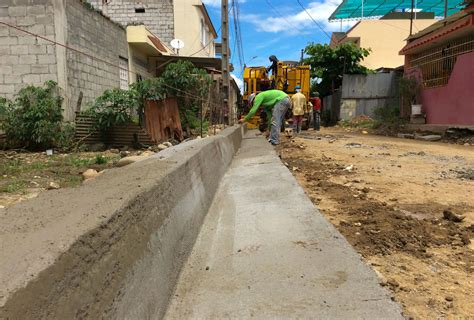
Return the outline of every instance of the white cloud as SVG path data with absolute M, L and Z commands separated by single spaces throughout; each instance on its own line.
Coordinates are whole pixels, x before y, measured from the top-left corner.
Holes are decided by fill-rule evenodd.
M 320 30 L 305 11 L 297 6 L 296 7 L 301 9 L 295 14 L 287 14 L 286 16 L 282 17 L 272 10 L 270 12 L 275 15 L 271 17 L 262 17 L 261 15 L 251 14 L 241 15 L 241 19 L 247 22 L 255 24 L 257 31 L 273 33 L 283 32 L 294 35 L 312 33 L 316 30 L 320 32 Z M 326 32 L 339 31 L 341 27 L 339 22 L 330 23 L 328 20 L 329 16 L 333 13 L 341 1 L 339 0 L 324 0 L 320 1 L 313 1 L 305 8 L 312 17 Z M 342 29 L 345 30 L 354 24 L 356 22 L 343 22 Z M 288 12 L 288 8 L 280 8 L 276 7 L 279 13 L 284 13 Z

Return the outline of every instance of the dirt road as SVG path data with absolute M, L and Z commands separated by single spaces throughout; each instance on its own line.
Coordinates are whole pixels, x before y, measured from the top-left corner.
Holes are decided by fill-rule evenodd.
M 474 317 L 474 276 L 474 151 L 473 146 L 461 146 L 351 133 L 338 128 L 324 130 L 320 132 L 308 131 L 296 138 L 286 138 L 278 149 L 283 161 L 294 174 L 312 200 L 375 270 L 380 275 L 381 283 L 392 290 L 396 299 L 403 305 L 407 316 L 419 319 L 446 317 Z M 443 211 L 465 216 L 463 222 L 454 222 L 443 218 Z

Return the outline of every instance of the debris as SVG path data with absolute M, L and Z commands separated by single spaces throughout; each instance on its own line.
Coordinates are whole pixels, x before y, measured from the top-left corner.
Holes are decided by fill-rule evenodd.
M 119 154 L 120 152 L 120 150 L 118 149 L 110 149 L 109 151 L 110 153 Z
M 415 139 L 419 140 L 428 141 L 438 141 L 442 139 L 442 136 L 440 135 L 429 135 L 421 136 L 417 135 L 416 134 Z
M 336 140 L 337 139 L 332 139 L 327 142 L 331 143 L 334 143 Z
M 158 146 L 158 150 L 161 151 L 162 151 L 168 148 L 169 147 L 163 144 L 159 144 Z
M 451 296 L 446 296 L 445 299 L 446 301 L 451 302 L 455 299 Z
M 156 154 L 155 152 L 151 151 L 146 151 L 142 153 L 141 156 L 146 157 L 148 157 Z
M 58 183 L 54 182 L 50 182 L 47 188 L 49 190 L 55 190 L 60 189 L 60 185 Z
M 364 130 L 363 129 L 362 134 L 366 135 L 369 134 L 368 131 Z
M 399 283 L 395 280 L 393 279 L 389 279 L 387 282 L 387 284 L 391 286 L 397 288 L 395 287 L 399 287 Z
M 443 211 L 443 217 L 446 221 L 447 220 L 455 222 L 462 222 L 465 218 L 465 216 L 459 215 L 452 212 L 452 211 L 448 209 Z
M 410 139 L 414 139 L 415 137 L 415 135 L 413 134 L 402 133 L 398 133 L 397 136 L 399 138 Z
M 292 171 L 298 171 L 301 170 L 297 167 L 294 167 L 293 166 Z
M 131 164 L 145 159 L 149 157 L 147 156 L 139 155 L 141 156 L 131 156 L 125 157 L 119 160 L 116 166 L 119 167 L 123 167 Z
M 352 172 L 354 168 L 354 165 L 350 165 L 346 167 L 345 167 L 344 171 Z
M 130 155 L 130 152 L 125 150 L 121 151 L 120 150 L 120 155 L 122 158 L 126 157 Z
M 360 148 L 363 146 L 359 143 L 349 143 L 345 145 L 345 147 L 350 148 Z
M 89 169 L 82 173 L 82 174 L 85 180 L 87 180 L 95 178 L 100 175 L 96 170 L 92 169 Z
M 162 144 L 168 147 L 173 147 L 173 144 L 170 142 L 165 142 Z
M 48 149 L 47 151 L 46 149 L 46 155 L 48 156 L 52 156 L 53 154 L 53 150 L 52 149 Z

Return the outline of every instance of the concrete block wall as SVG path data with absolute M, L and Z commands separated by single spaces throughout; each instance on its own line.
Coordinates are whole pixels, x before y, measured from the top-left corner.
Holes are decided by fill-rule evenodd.
M 175 32 L 174 27 L 174 13 L 173 0 L 154 0 L 140 1 L 114 0 L 107 4 L 102 4 L 103 0 L 90 0 L 89 2 L 113 20 L 125 26 L 132 24 L 144 24 L 149 30 L 163 41 L 169 44 L 174 37 Z M 145 12 L 137 13 L 134 11 L 137 9 L 145 9 Z
M 52 80 L 57 82 L 63 91 L 64 101 L 64 116 L 66 120 L 74 120 L 80 94 L 82 92 L 81 110 L 107 89 L 120 87 L 119 64 L 119 56 L 128 59 L 128 47 L 125 29 L 99 13 L 90 9 L 80 0 L 0 0 L 0 20 L 39 35 L 90 55 L 88 56 L 62 47 L 12 28 L 0 24 L 0 96 L 11 98 L 22 88 L 28 85 L 41 86 L 45 81 Z M 114 66 L 89 57 L 97 57 L 110 63 Z
M 94 59 L 86 55 L 75 52 L 71 50 L 67 51 L 66 62 L 69 105 L 69 116 L 74 117 L 81 91 L 83 96 L 80 110 L 86 109 L 87 105 L 106 90 L 120 87 L 119 65 L 120 57 L 128 59 L 128 47 L 125 29 L 95 11 L 89 9 L 78 0 L 66 0 L 65 14 L 67 22 L 67 45 L 76 48 L 89 55 L 100 59 Z
M 41 85 L 48 80 L 52 80 L 57 81 L 55 45 L 12 28 L 0 24 L 0 96 L 9 98 L 13 98 L 14 94 L 27 85 Z M 37 0 L 33 1 L 23 0 L 2 0 L 0 3 L 0 21 L 17 26 L 31 32 L 45 37 L 54 40 L 55 36 L 53 0 Z

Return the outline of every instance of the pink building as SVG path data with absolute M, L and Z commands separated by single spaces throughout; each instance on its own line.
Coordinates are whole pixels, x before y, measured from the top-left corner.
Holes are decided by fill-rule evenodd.
M 419 81 L 421 88 L 418 99 L 426 116 L 426 124 L 470 126 L 474 125 L 474 5 L 472 0 L 468 0 L 469 4 L 465 9 L 442 20 L 410 37 L 406 46 L 401 50 L 400 54 L 405 55 L 405 76 L 415 76 Z M 402 116 L 410 116 L 410 110 L 402 107 Z

